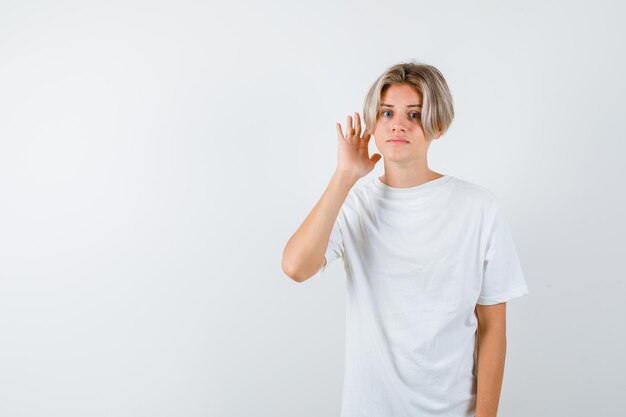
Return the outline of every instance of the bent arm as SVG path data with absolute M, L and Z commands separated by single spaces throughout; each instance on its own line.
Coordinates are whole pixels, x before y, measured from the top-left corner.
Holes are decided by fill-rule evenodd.
M 340 210 L 350 190 L 354 186 L 358 179 L 339 171 L 335 171 L 325 191 L 317 203 L 301 225 L 288 241 L 283 251 L 281 266 L 284 273 L 297 282 L 303 282 L 311 277 L 320 270 L 325 263 L 324 255 L 329 241 L 331 232 Z

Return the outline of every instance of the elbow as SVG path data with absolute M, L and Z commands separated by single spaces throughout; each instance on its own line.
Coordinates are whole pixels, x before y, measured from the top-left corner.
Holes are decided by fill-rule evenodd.
M 303 256 L 298 253 L 289 252 L 286 247 L 282 254 L 281 268 L 284 274 L 286 275 L 294 281 L 300 283 L 305 281 L 315 276 L 315 275 L 326 263 L 326 259 L 324 256 L 317 262 L 311 262 L 312 257 L 308 255 Z
M 291 264 L 287 262 L 285 258 L 283 257 L 281 264 L 281 268 L 284 274 L 296 282 L 302 282 L 303 280 L 299 275 L 297 271 L 297 268 L 294 268 Z

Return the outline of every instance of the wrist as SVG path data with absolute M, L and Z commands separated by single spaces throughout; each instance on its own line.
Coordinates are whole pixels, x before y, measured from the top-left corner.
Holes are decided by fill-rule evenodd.
M 333 174 L 333 178 L 343 184 L 351 187 L 356 184 L 356 183 L 360 177 L 357 176 L 349 172 L 345 171 L 336 170 Z

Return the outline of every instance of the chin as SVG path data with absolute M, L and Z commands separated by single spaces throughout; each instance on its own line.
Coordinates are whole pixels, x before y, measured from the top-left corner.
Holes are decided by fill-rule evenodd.
M 385 155 L 381 153 L 382 157 L 383 155 L 384 162 L 403 163 L 411 162 L 412 163 L 418 160 L 418 157 L 415 155 L 409 155 L 395 156 Z

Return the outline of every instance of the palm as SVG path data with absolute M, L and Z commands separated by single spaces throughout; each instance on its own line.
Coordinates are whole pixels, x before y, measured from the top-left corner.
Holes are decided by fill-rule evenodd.
M 381 154 L 374 154 L 370 159 L 368 147 L 371 136 L 368 132 L 361 136 L 361 129 L 360 116 L 355 112 L 356 124 L 352 127 L 352 117 L 348 115 L 347 122 L 346 134 L 344 135 L 341 129 L 341 125 L 337 122 L 338 150 L 338 161 L 337 170 L 348 172 L 357 178 L 361 178 L 371 172 L 376 164 L 381 158 Z

